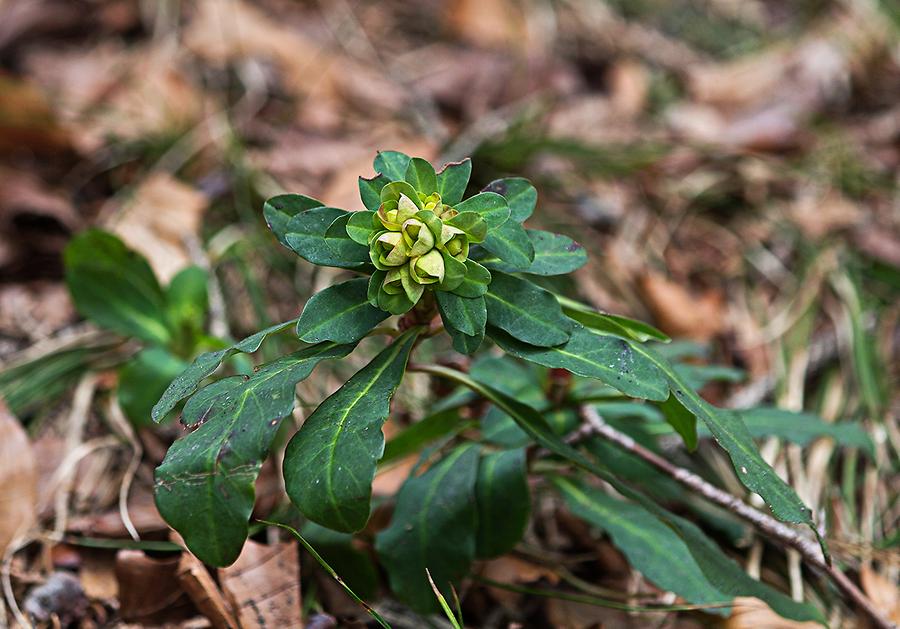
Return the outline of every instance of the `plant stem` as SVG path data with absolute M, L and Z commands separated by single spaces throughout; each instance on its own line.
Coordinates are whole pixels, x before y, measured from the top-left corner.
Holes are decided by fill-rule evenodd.
M 754 525 L 762 532 L 786 546 L 796 549 L 807 563 L 825 573 L 842 593 L 855 603 L 871 619 L 875 626 L 888 629 L 897 627 L 877 609 L 869 598 L 842 572 L 834 565 L 826 563 L 819 545 L 812 540 L 806 538 L 793 528 L 746 504 L 741 499 L 722 490 L 690 471 L 679 467 L 634 441 L 631 437 L 617 430 L 605 422 L 592 406 L 582 406 L 581 414 L 586 423 L 585 429 L 578 432 L 580 439 L 593 435 L 601 436 L 641 459 L 688 488 Z

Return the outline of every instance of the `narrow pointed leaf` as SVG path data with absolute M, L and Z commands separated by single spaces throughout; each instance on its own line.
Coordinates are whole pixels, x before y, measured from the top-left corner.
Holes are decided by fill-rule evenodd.
M 381 199 L 380 195 L 381 191 L 386 184 L 390 183 L 390 179 L 383 175 L 379 174 L 371 178 L 367 178 L 359 177 L 358 182 L 360 197 L 365 207 L 371 211 L 376 211 L 381 203 Z
M 663 590 L 673 592 L 691 603 L 701 604 L 731 603 L 732 597 L 724 593 L 711 583 L 696 562 L 682 539 L 669 527 L 639 505 L 615 499 L 595 488 L 563 478 L 555 478 L 554 483 L 572 512 L 592 525 L 609 533 L 614 543 L 626 556 L 632 566 L 648 579 Z M 728 614 L 730 609 L 709 610 L 714 613 Z
M 506 198 L 511 211 L 510 219 L 522 223 L 532 215 L 537 201 L 537 192 L 534 187 L 526 178 L 506 178 L 493 181 L 486 186 L 482 191 L 496 193 Z
M 395 151 L 379 151 L 374 161 L 373 165 L 376 172 L 385 176 L 391 181 L 403 181 L 411 157 L 401 152 Z
M 348 261 L 340 257 L 326 242 L 325 235 L 328 229 L 337 218 L 348 215 L 346 211 L 340 209 L 327 207 L 319 207 L 298 213 L 287 223 L 285 239 L 289 247 L 302 257 L 312 263 L 325 266 L 331 266 L 341 268 L 355 268 L 361 266 L 365 263 L 356 260 Z
M 499 261 L 499 265 L 511 272 L 529 272 L 534 262 L 536 253 L 530 238 L 524 228 L 518 223 L 514 221 L 508 221 L 499 227 L 489 230 L 487 237 L 481 244 L 483 248 L 493 254 Z
M 172 333 L 167 325 L 165 295 L 146 259 L 112 234 L 94 228 L 78 235 L 69 243 L 64 252 L 66 282 L 76 307 L 81 314 L 101 326 L 122 334 L 164 346 L 170 341 Z
M 531 501 L 527 478 L 525 450 L 520 448 L 491 453 L 483 456 L 479 464 L 476 485 L 476 498 L 478 509 L 477 556 L 481 558 L 496 557 L 508 553 L 522 538 L 531 514 Z
M 287 227 L 291 219 L 298 214 L 307 210 L 324 206 L 322 202 L 308 196 L 299 194 L 284 194 L 270 198 L 265 202 L 263 212 L 267 225 L 282 245 L 291 248 L 286 239 Z
M 398 597 L 420 613 L 428 613 L 438 610 L 437 602 L 428 581 L 426 569 L 430 572 L 437 587 L 447 595 L 451 594 L 449 585 L 466 575 L 474 558 L 476 546 L 475 533 L 477 513 L 475 508 L 474 493 L 478 464 L 478 450 L 473 444 L 456 447 L 450 454 L 419 477 L 409 479 L 400 490 L 390 526 L 376 535 L 375 548 L 387 570 L 392 590 Z
M 284 475 L 287 493 L 292 501 L 308 519 L 337 531 L 352 532 L 362 529 L 368 520 L 373 479 L 377 463 L 384 451 L 384 437 L 381 429 L 389 413 L 391 397 L 402 379 L 410 351 L 422 329 L 414 328 L 400 336 L 338 390 L 323 402 L 307 419 L 287 447 L 284 460 Z
M 824 617 L 813 605 L 795 602 L 789 597 L 749 577 L 740 566 L 723 554 L 695 525 L 667 511 L 645 496 L 629 487 L 556 435 L 538 412 L 514 399 L 455 370 L 439 366 L 429 366 L 428 372 L 454 381 L 485 397 L 511 416 L 525 433 L 546 449 L 604 480 L 625 497 L 636 502 L 673 529 L 686 544 L 695 561 L 710 581 L 721 591 L 732 596 L 755 596 L 766 602 L 774 611 L 787 618 L 802 621 L 810 620 L 824 624 Z
M 487 317 L 486 307 L 483 297 L 469 299 L 461 297 L 452 293 L 437 291 L 435 295 L 440 313 L 445 326 L 456 330 L 466 335 L 473 336 L 483 334 Z
M 578 325 L 573 331 L 570 339 L 563 344 L 553 347 L 537 347 L 524 343 L 497 329 L 490 328 L 488 334 L 503 350 L 512 355 L 547 367 L 565 369 L 579 376 L 597 379 L 631 397 L 660 401 L 666 400 L 669 395 L 668 382 L 660 369 L 643 355 L 635 351 L 631 344 L 621 338 L 595 334 Z
M 489 289 L 485 296 L 489 324 L 507 332 L 519 340 L 529 344 L 544 347 L 559 345 L 569 340 L 575 323 L 563 315 L 558 303 L 552 294 L 528 281 L 494 271 Z
M 225 359 L 236 353 L 251 353 L 256 352 L 267 337 L 295 324 L 297 320 L 296 319 L 271 326 L 225 348 L 217 351 L 200 354 L 185 370 L 172 381 L 152 410 L 151 417 L 157 423 L 176 407 L 177 403 L 193 394 L 204 379 L 211 375 Z
M 324 359 L 344 357 L 354 346 L 323 343 L 289 355 L 263 366 L 250 377 L 234 376 L 213 383 L 195 394 L 185 406 L 182 422 L 187 426 L 199 426 L 196 430 L 174 443 L 156 472 L 156 500 L 159 511 L 166 521 L 182 535 L 191 551 L 207 563 L 218 566 L 228 565 L 236 559 L 248 534 L 248 521 L 254 505 L 254 483 L 282 418 L 293 410 L 295 385 L 309 375 L 317 363 Z
M 682 438 L 687 448 L 691 451 L 696 449 L 698 442 L 696 417 L 680 403 L 674 395 L 670 395 L 668 399 L 660 404 L 659 407 L 663 414 L 666 420 Z
M 424 159 L 418 158 L 411 158 L 405 172 L 404 179 L 414 187 L 417 191 L 427 195 L 437 191 L 437 179 L 435 171 L 432 165 Z
M 307 303 L 297 323 L 297 333 L 301 340 L 311 343 L 316 343 L 327 340 L 342 343 L 354 343 L 362 338 L 375 326 L 389 316 L 386 312 L 372 306 L 368 299 L 368 288 L 369 280 L 365 278 L 356 278 L 345 282 L 331 286 L 311 297 Z
M 496 228 L 504 224 L 508 220 L 510 213 L 506 200 L 501 196 L 497 194 L 488 192 L 482 192 L 467 199 L 456 205 L 455 209 L 461 213 L 470 211 L 480 213 L 491 229 Z
M 671 342 L 671 338 L 651 325 L 634 319 L 597 311 L 581 303 L 561 296 L 557 296 L 566 314 L 585 326 L 598 331 L 613 334 L 627 338 L 631 338 L 639 342 L 645 342 L 653 340 L 665 343 Z
M 437 174 L 437 191 L 441 195 L 443 203 L 453 206 L 461 201 L 469 181 L 472 169 L 471 159 L 467 158 L 459 162 L 445 164 L 443 170 Z

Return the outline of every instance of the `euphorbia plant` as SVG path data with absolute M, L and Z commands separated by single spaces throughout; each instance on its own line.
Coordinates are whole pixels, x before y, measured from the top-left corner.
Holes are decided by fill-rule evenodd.
M 522 227 L 536 206 L 535 188 L 522 178 L 500 179 L 465 199 L 472 162 L 449 163 L 438 173 L 427 161 L 390 151 L 377 154 L 374 178 L 359 180 L 364 210 L 349 212 L 294 193 L 274 197 L 265 204 L 265 219 L 280 242 L 311 263 L 345 269 L 356 275 L 311 297 L 298 319 L 273 326 L 218 352 L 203 354 L 172 383 L 152 412 L 159 419 L 187 397 L 181 421 L 195 430 L 173 444 L 156 474 L 158 510 L 200 558 L 216 566 L 231 563 L 242 549 L 254 503 L 254 482 L 282 420 L 294 409 L 294 388 L 322 360 L 346 357 L 365 336 L 388 334 L 392 339 L 373 359 L 311 413 L 286 447 L 283 468 L 287 496 L 308 521 L 345 534 L 361 531 L 369 522 L 373 478 L 386 449 L 382 428 L 413 351 L 445 330 L 457 351 L 473 355 L 487 338 L 510 356 L 603 383 L 604 396 L 637 398 L 659 406 L 690 449 L 696 445 L 698 417 L 730 456 L 740 481 L 765 499 L 779 519 L 812 525 L 809 510 L 761 457 L 739 415 L 712 407 L 651 345 L 669 339 L 647 324 L 593 310 L 536 285 L 534 277 L 567 274 L 586 262 L 584 249 L 568 237 Z M 459 435 L 422 474 L 414 474 L 400 491 L 390 526 L 376 535 L 375 547 L 398 595 L 419 610 L 436 605 L 424 569 L 428 568 L 441 589 L 466 574 L 473 559 L 505 554 L 520 540 L 529 517 L 528 460 L 524 443 L 501 440 L 485 422 L 480 433 Z M 502 380 L 493 383 L 441 365 L 418 365 L 419 370 L 454 382 L 487 399 L 529 441 L 581 473 L 605 479 L 666 536 L 682 572 L 670 582 L 689 584 L 681 594 L 693 602 L 723 602 L 740 593 L 764 598 L 781 613 L 796 618 L 818 618 L 818 612 L 750 579 L 694 526 L 623 483 L 609 467 L 562 439 L 573 423 L 549 421 L 533 407 L 503 391 Z M 303 348 L 259 367 L 251 376 L 229 376 L 197 390 L 230 354 L 255 352 L 268 336 L 294 325 Z M 574 504 L 599 504 L 591 491 L 558 474 L 546 478 Z M 396 327 L 382 323 L 399 314 Z

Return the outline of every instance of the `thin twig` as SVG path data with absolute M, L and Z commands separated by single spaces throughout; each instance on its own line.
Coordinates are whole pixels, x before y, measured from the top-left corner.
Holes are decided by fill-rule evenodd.
M 888 620 L 850 579 L 834 565 L 827 565 L 818 543 L 801 535 L 798 531 L 768 515 L 746 504 L 740 499 L 716 487 L 690 471 L 677 466 L 636 442 L 630 437 L 606 423 L 593 407 L 586 406 L 581 408 L 582 417 L 591 428 L 593 433 L 610 441 L 648 463 L 657 469 L 708 500 L 726 509 L 757 527 L 761 532 L 787 546 L 796 549 L 808 564 L 825 573 L 843 593 L 859 607 L 877 626 L 885 629 L 896 628 L 895 624 Z

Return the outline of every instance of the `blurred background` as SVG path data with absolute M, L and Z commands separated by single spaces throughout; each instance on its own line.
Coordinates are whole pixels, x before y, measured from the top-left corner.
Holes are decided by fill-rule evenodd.
M 592 257 L 566 289 L 597 308 L 648 320 L 679 340 L 691 361 L 722 366 L 703 394 L 720 405 L 746 406 L 766 401 L 861 426 L 876 444 L 873 457 L 849 457 L 772 437 L 760 441 L 766 456 L 820 515 L 827 515 L 834 552 L 863 575 L 863 588 L 887 612 L 900 618 L 897 460 L 900 356 L 900 7 L 895 0 L 471 0 L 374 1 L 204 0 L 0 0 L 0 360 L 7 369 L 70 352 L 39 380 L 0 379 L 0 389 L 31 443 L 38 509 L 31 515 L 58 533 L 75 530 L 92 537 L 128 537 L 115 511 L 123 475 L 136 476 L 131 517 L 141 531 L 162 527 L 150 496 L 150 471 L 177 430 L 141 431 L 127 440 L 141 455 L 126 447 L 97 445 L 111 430 L 90 410 L 97 394 L 114 385 L 114 372 L 85 380 L 86 367 L 108 360 L 109 340 L 79 318 L 64 285 L 62 251 L 74 234 L 95 225 L 112 231 L 146 257 L 164 284 L 189 263 L 210 270 L 210 335 L 235 338 L 296 315 L 308 296 L 331 282 L 333 272 L 304 263 L 278 245 L 261 220 L 262 200 L 281 191 L 305 193 L 337 207 L 360 210 L 356 176 L 370 176 L 375 150 L 396 149 L 440 163 L 473 157 L 473 190 L 507 173 L 530 177 L 540 193 L 534 225 L 569 235 L 583 243 Z M 6 564 L 22 594 L 37 572 L 73 561 L 94 575 L 92 605 L 143 572 L 138 557 L 124 581 L 110 578 L 110 565 L 57 544 L 36 569 L 33 557 Z M 625 614 L 555 600 L 545 614 L 553 626 L 623 626 Z M 66 454 L 93 442 L 96 452 L 79 464 L 80 480 L 63 501 L 62 523 L 53 473 Z M 499 565 L 500 578 L 527 583 L 548 577 L 530 563 Z M 710 471 L 727 465 L 712 447 L 700 449 Z M 757 572 L 766 565 L 751 544 L 739 552 Z M 323 377 L 310 396 L 316 400 L 339 381 Z M 26 468 L 9 463 L 5 478 Z M 10 511 L 19 497 L 0 498 Z

